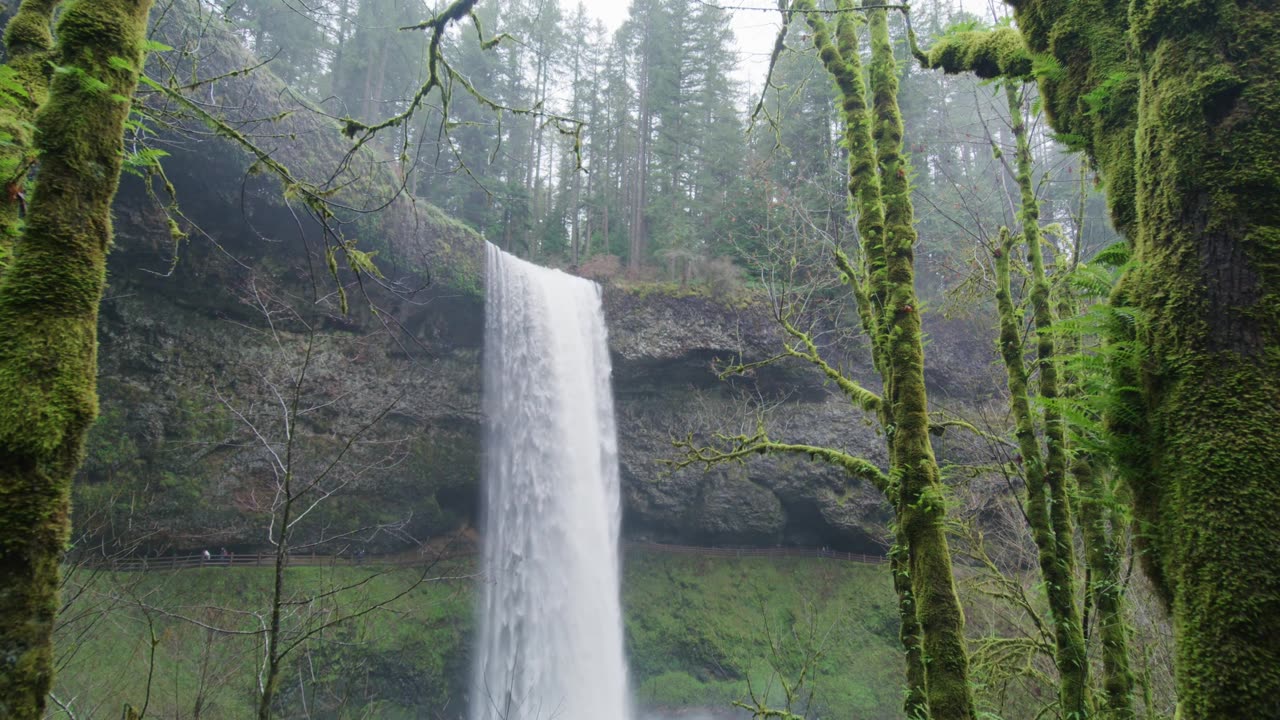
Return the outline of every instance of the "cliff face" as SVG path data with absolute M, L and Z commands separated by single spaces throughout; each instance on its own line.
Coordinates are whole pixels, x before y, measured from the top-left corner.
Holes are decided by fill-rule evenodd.
M 298 525 L 303 540 L 370 543 L 374 550 L 390 550 L 474 524 L 478 505 L 482 428 L 480 412 L 483 299 L 475 288 L 440 282 L 423 288 L 425 276 L 397 268 L 395 251 L 386 253 L 387 279 L 348 287 L 353 308 L 346 316 L 333 309 L 331 276 L 307 268 L 317 250 L 294 232 L 267 233 L 286 211 L 269 203 L 198 199 L 186 208 L 208 237 L 193 241 L 169 276 L 162 219 L 136 188 L 126 187 L 117 210 L 118 237 L 100 329 L 102 413 L 77 493 L 80 528 L 95 535 L 143 538 L 149 547 L 255 549 L 267 541 L 267 513 L 286 452 L 286 419 L 295 393 L 301 407 L 293 424 L 293 475 L 333 494 Z M 876 553 L 884 535 L 888 509 L 874 489 L 803 458 L 763 459 L 729 467 L 671 469 L 672 437 L 755 430 L 748 398 L 767 401 L 770 432 L 793 441 L 834 445 L 883 463 L 883 441 L 848 403 L 806 368 L 786 364 L 731 383 L 716 379 L 714 359 L 758 359 L 775 354 L 781 340 L 764 303 L 716 298 L 670 288 L 609 286 L 603 290 L 614 365 L 626 533 L 632 537 L 687 543 L 820 545 Z M 970 401 L 990 391 L 986 342 L 959 324 L 936 327 L 929 353 L 935 394 Z M 417 231 L 434 243 L 453 233 L 467 246 L 480 240 L 453 225 L 419 222 Z M 174 168 L 175 182 L 207 181 L 207 173 Z M 853 366 L 854 375 L 871 384 L 869 368 Z
M 889 512 L 881 495 L 867 483 L 849 481 L 842 471 L 801 457 L 757 457 L 746 463 L 713 467 L 691 466 L 676 470 L 661 461 L 675 458 L 672 438 L 712 439 L 716 433 L 753 434 L 761 418 L 753 408 L 765 406 L 764 420 L 772 437 L 784 441 L 836 447 L 887 466 L 883 439 L 871 423 L 812 368 L 788 361 L 757 371 L 748 378 L 721 382 L 713 369 L 715 359 L 755 361 L 777 355 L 783 340 L 764 300 L 728 305 L 706 297 L 608 288 L 605 293 L 614 365 L 627 533 L 635 536 L 675 542 L 820 545 L 871 553 L 882 551 Z M 978 403 L 996 389 L 989 374 L 991 346 L 962 322 L 930 323 L 934 332 L 932 390 L 942 399 L 956 394 L 964 404 Z M 847 372 L 871 389 L 879 386 L 864 350 L 855 339 L 846 349 L 828 348 L 830 362 L 841 361 Z M 969 460 L 974 452 L 964 438 L 946 436 L 934 439 L 943 462 Z

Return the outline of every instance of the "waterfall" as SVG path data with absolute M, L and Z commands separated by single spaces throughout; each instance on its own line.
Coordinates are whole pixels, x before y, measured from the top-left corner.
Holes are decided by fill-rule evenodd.
M 483 586 L 470 705 L 471 720 L 630 720 L 630 699 L 623 649 L 619 580 L 620 492 L 608 349 L 599 288 L 595 283 L 518 259 L 488 244 L 483 408 L 486 424 Z

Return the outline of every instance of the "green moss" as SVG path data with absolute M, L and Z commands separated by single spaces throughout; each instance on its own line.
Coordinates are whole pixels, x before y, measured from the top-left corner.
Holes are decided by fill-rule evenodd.
M 105 255 L 111 240 L 110 204 L 115 193 L 121 165 L 123 126 L 130 104 L 113 98 L 134 94 L 150 0 L 80 0 L 66 4 L 58 21 L 56 63 L 61 67 L 35 120 L 36 146 L 42 161 L 25 225 L 14 246 L 12 262 L 0 283 L 0 413 L 0 621 L 0 715 L 25 720 L 41 718 L 53 674 L 51 634 L 59 597 L 59 565 L 69 531 L 70 480 L 81 460 L 85 435 L 96 414 L 96 320 L 104 282 Z M 14 31 L 22 40 L 31 40 L 30 26 L 20 24 Z
M 1139 499 L 1137 509 L 1147 537 L 1152 569 L 1170 599 L 1178 635 L 1178 682 L 1184 717 L 1267 716 L 1280 690 L 1280 576 L 1280 526 L 1274 520 L 1274 508 L 1280 505 L 1280 435 L 1280 367 L 1268 349 L 1280 345 L 1280 129 L 1273 119 L 1280 110 L 1280 81 L 1263 66 L 1280 61 L 1280 20 L 1272 8 L 1149 0 L 1132 6 L 1132 38 L 1141 51 L 1136 157 L 1139 228 L 1134 244 L 1138 268 L 1124 279 L 1124 293 L 1147 321 L 1139 328 L 1149 353 L 1139 368 L 1143 404 L 1149 419 L 1147 463 L 1128 475 Z
M 1019 32 L 1011 28 L 999 28 L 988 31 L 970 31 L 950 33 L 943 36 L 928 50 L 926 63 L 928 67 L 941 69 L 949 73 L 972 72 L 982 78 L 1010 77 L 1030 79 L 1033 75 L 1033 63 L 1031 54 L 1027 49 Z
M 53 42 L 51 28 L 53 11 L 58 2 L 54 0 L 24 0 L 5 28 L 4 39 L 9 61 L 0 71 L 0 134 L 6 135 L 6 142 L 0 145 L 0 198 L 0 272 L 10 263 L 13 242 L 23 227 L 19 194 L 27 189 L 26 175 L 37 157 L 33 146 L 34 115 L 47 98 L 49 67 Z

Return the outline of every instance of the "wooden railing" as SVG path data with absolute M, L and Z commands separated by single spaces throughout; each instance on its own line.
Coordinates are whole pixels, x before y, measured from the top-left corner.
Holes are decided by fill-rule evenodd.
M 764 557 L 777 558 L 781 557 L 824 558 L 870 564 L 879 564 L 887 562 L 887 557 L 809 547 L 774 547 L 770 548 L 698 546 L 676 545 L 639 542 L 627 542 L 623 545 L 629 549 L 684 555 L 712 557 Z
M 809 547 L 776 547 L 770 548 L 695 546 L 629 541 L 624 543 L 624 550 L 704 557 L 743 558 L 768 557 L 822 558 L 868 564 L 880 564 L 887 561 L 886 557 Z M 131 557 L 90 560 L 88 564 L 110 570 L 126 572 L 180 570 L 184 569 L 275 566 L 275 553 L 246 554 L 242 553 L 212 554 L 207 557 L 201 554 L 152 557 Z M 310 553 L 293 553 L 288 556 L 289 566 L 357 565 L 362 564 L 415 567 L 444 558 L 466 557 L 477 553 L 472 546 L 424 552 L 361 557 L 357 556 Z

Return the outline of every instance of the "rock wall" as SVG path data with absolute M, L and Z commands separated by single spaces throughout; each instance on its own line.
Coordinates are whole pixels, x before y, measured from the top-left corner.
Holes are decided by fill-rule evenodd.
M 263 232 L 283 210 L 266 202 L 244 205 L 195 195 L 187 210 L 208 237 L 193 241 L 168 276 L 162 218 L 137 187 L 126 186 L 117 213 L 118 233 L 100 331 L 102 414 L 77 493 L 80 527 L 100 538 L 142 538 L 148 547 L 256 549 L 266 544 L 270 503 L 282 469 L 273 456 L 286 453 L 284 420 L 295 389 L 303 406 L 294 428 L 294 473 L 303 480 L 329 473 L 341 481 L 321 484 L 335 493 L 298 526 L 303 539 L 389 551 L 476 523 L 483 422 L 479 414 L 483 300 L 477 293 L 443 283 L 406 293 L 424 280 L 413 272 L 392 273 L 362 292 L 351 286 L 353 310 L 344 316 L 332 304 L 334 279 L 325 271 L 308 271 L 319 259 L 303 238 Z M 758 359 L 775 354 L 781 339 L 763 301 L 726 300 L 672 287 L 610 285 L 604 291 L 617 396 L 626 534 L 660 541 L 723 544 L 806 544 L 877 553 L 889 514 L 877 492 L 832 468 L 800 458 L 765 459 L 715 469 L 670 467 L 673 438 L 754 431 L 756 417 L 749 404 L 765 401 L 771 434 L 794 441 L 836 446 L 883 463 L 883 442 L 870 423 L 807 368 L 784 363 L 743 381 L 721 382 L 712 368 L 715 359 Z M 934 396 L 971 403 L 992 392 L 990 347 L 983 334 L 958 323 L 931 324 L 930 379 Z M 850 372 L 874 387 L 868 366 L 852 364 Z M 941 438 L 940 456 L 966 452 Z M 175 182 L 194 181 L 194 172 L 173 171 Z M 420 226 L 420 233 L 464 232 Z

